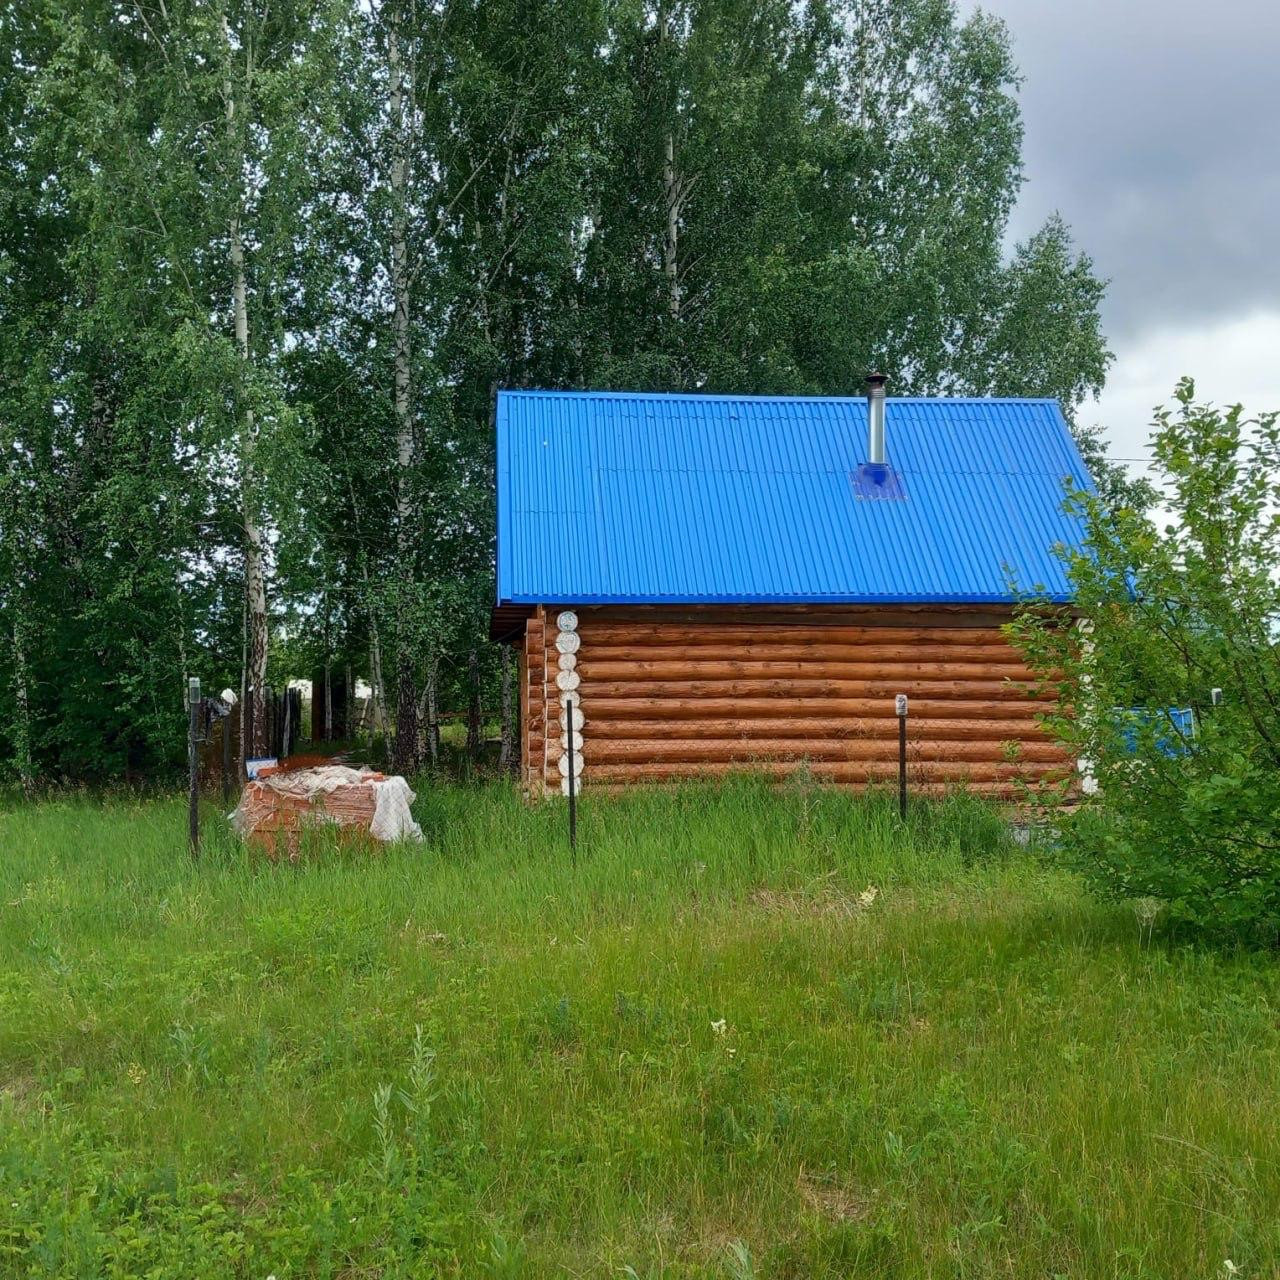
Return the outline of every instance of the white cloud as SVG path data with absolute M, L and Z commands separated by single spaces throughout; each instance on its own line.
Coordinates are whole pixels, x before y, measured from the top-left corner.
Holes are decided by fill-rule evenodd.
M 1199 324 L 1149 328 L 1117 344 L 1117 356 L 1099 403 L 1082 406 L 1078 416 L 1083 425 L 1103 424 L 1111 453 L 1120 458 L 1147 457 L 1153 406 L 1170 403 L 1176 382 L 1185 375 L 1195 379 L 1197 399 L 1223 405 L 1242 403 L 1250 413 L 1280 409 L 1280 311 L 1266 310 L 1235 318 L 1207 319 Z

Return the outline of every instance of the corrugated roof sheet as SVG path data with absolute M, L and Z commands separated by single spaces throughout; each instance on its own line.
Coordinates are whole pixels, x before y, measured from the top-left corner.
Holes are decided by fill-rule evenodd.
M 1079 523 L 1062 512 L 1065 480 L 1093 487 L 1057 402 L 1045 399 L 888 399 L 886 413 L 887 456 L 906 496 L 881 501 L 858 498 L 855 476 L 866 455 L 867 416 L 864 398 L 789 398 L 589 392 L 501 391 L 496 402 L 499 603 L 1005 602 L 1032 588 L 1064 601 L 1070 589 L 1053 546 L 1081 540 Z

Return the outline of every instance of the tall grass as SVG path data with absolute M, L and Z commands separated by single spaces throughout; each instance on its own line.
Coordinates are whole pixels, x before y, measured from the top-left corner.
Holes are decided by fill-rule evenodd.
M 297 867 L 250 858 L 210 813 L 201 864 L 186 858 L 181 801 L 57 799 L 0 814 L 0 1272 L 17 1275 L 1028 1276 L 1166 1277 L 1275 1274 L 1280 1265 L 1280 1110 L 1275 1099 L 1280 991 L 1270 957 L 1204 952 L 1155 940 L 1132 912 L 1087 901 L 1072 880 L 1014 845 L 998 816 L 964 796 L 914 807 L 904 827 L 890 797 L 853 798 L 798 782 L 779 791 L 744 778 L 719 787 L 586 798 L 576 860 L 568 851 L 561 805 L 529 806 L 503 786 L 423 787 L 416 810 L 428 842 L 363 857 L 316 842 Z

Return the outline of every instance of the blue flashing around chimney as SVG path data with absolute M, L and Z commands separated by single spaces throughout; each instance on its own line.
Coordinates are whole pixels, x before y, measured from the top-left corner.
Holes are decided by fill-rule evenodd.
M 863 463 L 850 475 L 855 495 L 859 499 L 875 501 L 898 500 L 906 500 L 907 494 L 900 475 L 885 463 Z

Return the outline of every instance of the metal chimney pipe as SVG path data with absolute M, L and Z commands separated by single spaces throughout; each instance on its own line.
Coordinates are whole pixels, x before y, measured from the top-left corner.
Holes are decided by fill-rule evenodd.
M 881 466 L 885 464 L 885 375 L 878 373 L 872 373 L 866 376 L 865 384 L 868 403 L 868 462 L 873 465 Z

